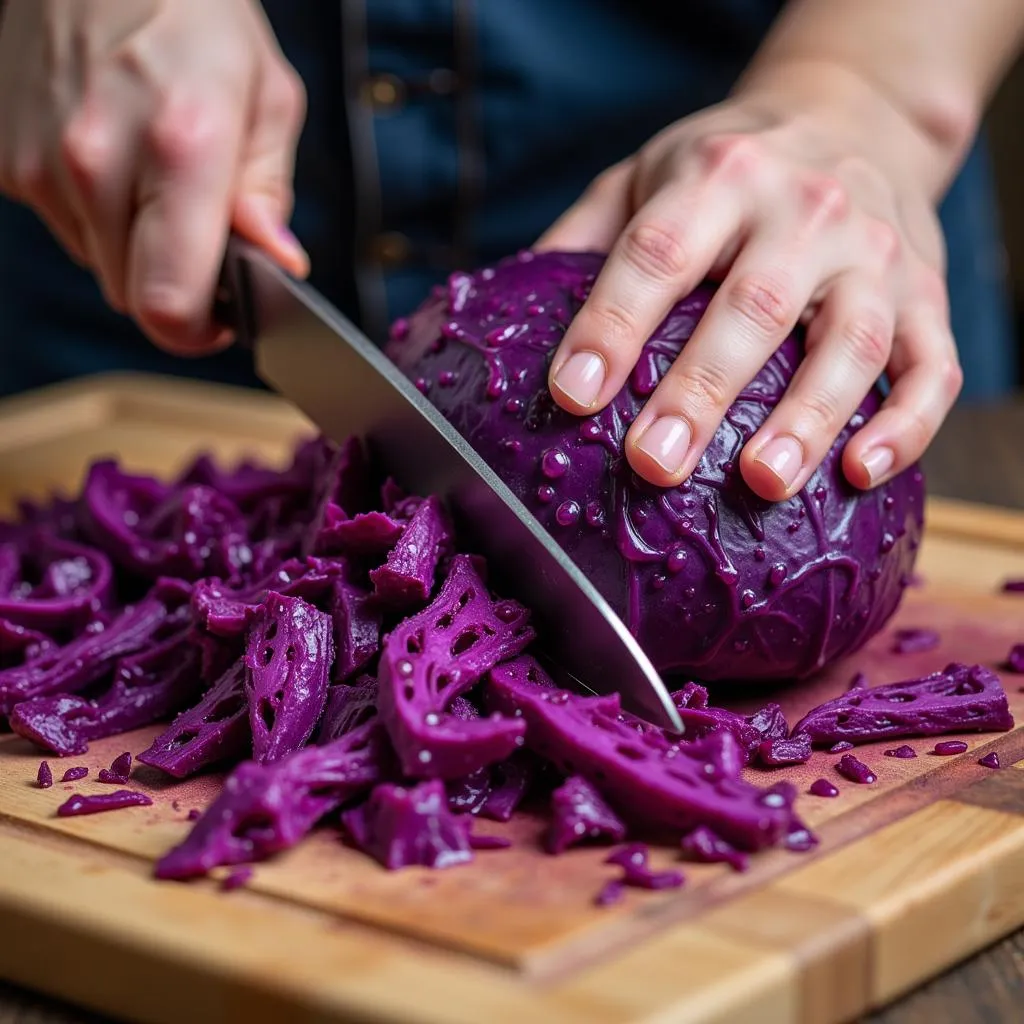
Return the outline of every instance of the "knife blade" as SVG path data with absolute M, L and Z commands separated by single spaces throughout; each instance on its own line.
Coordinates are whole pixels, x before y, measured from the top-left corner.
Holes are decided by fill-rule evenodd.
M 238 341 L 253 348 L 256 371 L 263 381 L 298 407 L 326 436 L 339 443 L 354 435 L 363 438 L 372 456 L 385 471 L 412 493 L 439 495 L 451 510 L 461 537 L 486 558 L 510 596 L 520 598 L 535 611 L 548 656 L 577 683 L 597 693 L 620 692 L 625 708 L 653 723 L 681 734 L 682 722 L 661 677 L 615 611 L 533 515 L 454 428 L 374 344 L 315 289 L 286 273 L 264 253 L 234 236 L 228 244 L 217 308 L 217 317 L 234 328 Z

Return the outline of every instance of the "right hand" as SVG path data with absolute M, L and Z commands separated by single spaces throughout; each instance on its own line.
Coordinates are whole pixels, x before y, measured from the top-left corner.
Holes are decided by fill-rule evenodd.
M 256 0 L 8 0 L 0 24 L 0 190 L 32 207 L 76 260 L 94 271 L 110 306 L 133 317 L 158 346 L 180 354 L 202 354 L 220 347 L 230 339 L 209 317 L 228 232 L 233 228 L 299 277 L 308 273 L 308 258 L 286 226 L 291 213 L 294 153 L 305 114 L 305 94 L 301 81 L 281 53 Z

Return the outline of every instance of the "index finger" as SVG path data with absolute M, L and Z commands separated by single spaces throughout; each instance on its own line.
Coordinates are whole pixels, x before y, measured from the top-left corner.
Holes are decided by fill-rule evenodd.
M 244 117 L 237 103 L 232 105 L 228 97 L 195 95 L 175 98 L 156 115 L 148 130 L 142 164 L 137 185 L 137 208 L 128 243 L 127 299 L 130 311 L 158 346 L 178 354 L 202 354 L 222 345 L 226 334 L 211 319 L 215 290 L 229 230 L 233 189 L 240 156 Z
M 740 229 L 747 215 L 746 205 L 711 181 L 704 187 L 677 186 L 661 189 L 634 216 L 614 245 L 587 301 L 571 323 L 553 359 L 548 382 L 556 402 L 568 411 L 581 416 L 602 409 L 622 387 L 640 355 L 642 348 L 677 300 L 694 289 Z

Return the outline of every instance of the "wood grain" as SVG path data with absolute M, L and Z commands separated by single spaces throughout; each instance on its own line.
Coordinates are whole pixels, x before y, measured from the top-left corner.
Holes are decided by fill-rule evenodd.
M 1024 751 L 1024 737 L 971 737 L 972 751 L 960 759 L 894 763 L 866 747 L 882 770 L 877 787 L 845 787 L 841 801 L 801 802 L 801 810 L 823 838 L 817 855 L 768 854 L 744 877 L 713 867 L 691 867 L 683 894 L 631 894 L 622 907 L 597 912 L 588 898 L 607 874 L 600 851 L 583 851 L 556 862 L 535 851 L 536 819 L 516 823 L 517 848 L 459 872 L 387 874 L 344 848 L 327 832 L 258 870 L 248 890 L 225 895 L 211 882 L 185 886 L 153 884 L 147 866 L 185 830 L 184 811 L 211 798 L 215 779 L 159 795 L 155 807 L 76 821 L 51 817 L 62 787 L 42 795 L 29 784 L 39 757 L 17 738 L 0 739 L 0 935 L 19 935 L 17 949 L 0 948 L 0 972 L 108 1012 L 156 1021 L 250 1019 L 419 1021 L 506 1020 L 680 1021 L 824 1024 L 854 1018 L 1024 921 L 1024 904 L 1012 885 L 1022 870 L 1024 772 L 992 774 L 974 763 L 992 743 L 1009 755 Z M 204 447 L 232 460 L 257 452 L 279 463 L 310 425 L 270 396 L 131 377 L 61 386 L 46 396 L 27 396 L 0 410 L 0 505 L 27 489 L 35 495 L 76 485 L 89 458 L 115 452 L 133 469 L 169 474 Z M 857 659 L 875 683 L 916 674 L 946 656 L 997 664 L 1021 625 L 1020 602 L 992 593 L 1004 575 L 1024 575 L 1024 519 L 996 511 L 933 502 L 920 564 L 927 585 L 909 596 L 899 621 L 940 627 L 946 639 L 940 652 L 895 660 L 882 636 Z M 852 666 L 839 666 L 830 676 L 786 699 L 791 717 L 844 685 Z M 97 743 L 83 761 L 98 767 L 143 736 Z M 833 770 L 818 758 L 816 773 Z

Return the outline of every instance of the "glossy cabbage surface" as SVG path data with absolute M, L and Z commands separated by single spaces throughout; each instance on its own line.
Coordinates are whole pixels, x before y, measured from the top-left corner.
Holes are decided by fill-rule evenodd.
M 880 391 L 869 394 L 804 490 L 790 500 L 772 505 L 753 495 L 737 471 L 740 449 L 780 399 L 802 358 L 802 339 L 789 336 L 731 408 L 690 481 L 667 491 L 644 484 L 631 472 L 622 455 L 623 438 L 637 411 L 690 337 L 713 292 L 705 286 L 678 303 L 647 344 L 631 380 L 604 412 L 581 420 L 556 408 L 545 386 L 550 359 L 566 327 L 587 296 L 604 258 L 598 254 L 524 254 L 473 274 L 455 274 L 409 319 L 394 328 L 388 353 L 535 514 L 620 613 L 660 670 L 686 672 L 707 680 L 803 677 L 861 646 L 888 621 L 910 579 L 922 531 L 924 483 L 916 466 L 872 493 L 857 492 L 842 476 L 840 457 L 845 440 L 880 406 Z

